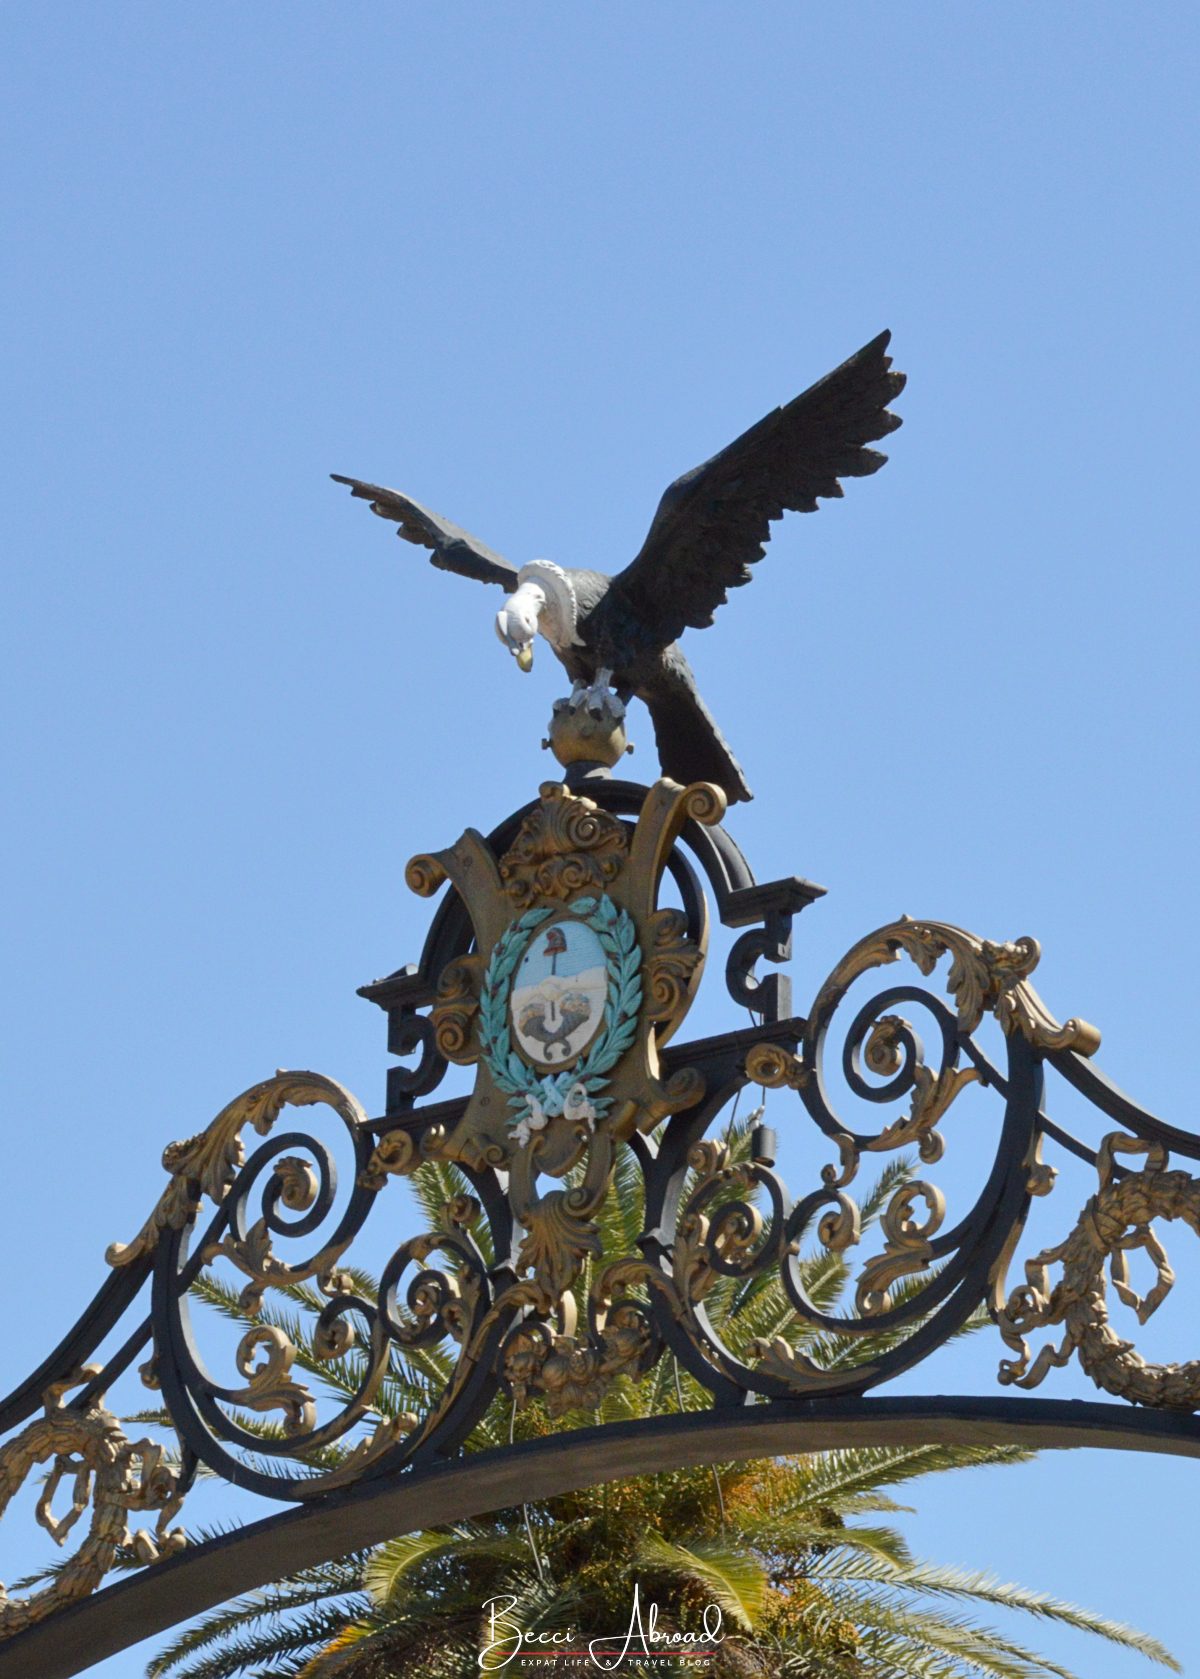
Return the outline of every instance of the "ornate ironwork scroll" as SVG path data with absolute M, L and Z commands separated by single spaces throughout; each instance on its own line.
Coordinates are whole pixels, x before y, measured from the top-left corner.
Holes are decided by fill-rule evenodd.
M 716 787 L 588 779 L 552 784 L 487 837 L 475 831 L 408 864 L 406 882 L 422 897 L 440 896 L 420 962 L 363 989 L 387 1014 L 392 1067 L 385 1114 L 374 1118 L 330 1078 L 282 1072 L 244 1092 L 198 1134 L 165 1150 L 166 1186 L 134 1239 L 108 1248 L 109 1278 L 78 1325 L 0 1409 L 0 1506 L 46 1469 L 37 1518 L 59 1542 L 90 1512 L 88 1532 L 70 1564 L 27 1597 L 0 1598 L 0 1634 L 21 1635 L 95 1590 L 117 1558 L 177 1572 L 188 1567 L 179 1510 L 200 1467 L 276 1502 L 322 1508 L 445 1468 L 498 1393 L 559 1418 L 594 1410 L 617 1379 L 640 1380 L 666 1357 L 685 1367 L 727 1415 L 867 1417 L 876 1391 L 985 1312 L 998 1332 L 998 1387 L 1033 1389 L 1073 1359 L 1102 1392 L 1131 1404 L 1127 1433 L 1161 1444 L 1168 1412 L 1171 1449 L 1200 1450 L 1200 1362 L 1152 1364 L 1110 1323 L 1108 1289 L 1144 1325 L 1175 1282 L 1160 1227 L 1173 1219 L 1200 1233 L 1200 1175 L 1200 1137 L 1160 1122 L 1110 1085 L 1092 1064 L 1100 1034 L 1082 1019 L 1057 1020 L 1030 984 L 1040 950 L 1030 937 L 997 944 L 940 921 L 901 919 L 859 940 L 796 1015 L 782 965 L 790 959 L 792 918 L 822 892 L 798 877 L 760 885 L 722 825 L 724 797 Z M 371 1215 L 390 1229 L 399 1211 L 393 1184 L 424 1166 L 446 1169 L 447 1197 L 431 1227 L 395 1246 L 373 1291 L 353 1265 L 353 1243 Z M 1064 1207 L 1059 1242 L 1017 1263 L 1031 1202 L 1055 1192 L 1055 1155 L 1087 1161 L 1097 1185 L 1085 1208 Z M 777 1332 L 740 1341 L 709 1312 L 715 1288 L 751 1288 L 777 1278 L 789 1309 Z M 733 932 L 724 975 L 735 1028 L 679 1043 L 704 975 L 714 921 Z M 176 1449 L 127 1436 L 104 1397 L 135 1368 L 176 1437 Z M 219 1264 L 238 1275 L 238 1334 L 216 1354 L 194 1319 L 197 1289 Z M 635 1166 L 641 1230 L 629 1251 L 604 1252 L 600 1217 L 620 1166 Z M 1052 1117 L 1046 1074 L 1065 1079 L 1101 1117 L 1097 1138 L 1076 1139 Z M 811 1254 L 860 1261 L 850 1310 L 813 1295 Z M 315 1357 L 330 1379 L 321 1383 L 267 1299 L 305 1300 L 316 1314 Z M 918 1165 L 893 1176 L 874 1223 L 864 1213 L 865 1160 L 896 1160 L 905 1151 Z M 731 1105 L 748 1084 L 773 1094 L 742 1147 L 728 1121 Z M 944 1179 L 952 1142 L 983 1167 L 970 1205 Z M 397 1415 L 386 1409 L 387 1374 L 403 1368 L 425 1402 Z M 1144 1253 L 1155 1277 L 1144 1298 L 1132 1286 L 1128 1256 Z M 451 1064 L 470 1071 L 469 1093 L 435 1096 Z M 293 1130 L 284 1113 L 306 1106 L 332 1126 Z M 785 1183 L 779 1156 L 811 1161 L 798 1190 Z M 876 970 L 900 962 L 909 971 L 868 996 Z M 94 1361 L 126 1315 L 131 1325 L 116 1352 Z M 130 1519 L 152 1510 L 157 1526 L 130 1534 Z M 981 1029 L 991 1020 L 1002 1054 L 992 1057 Z M 1112 1428 L 1111 1406 L 1096 1405 L 1096 1427 Z

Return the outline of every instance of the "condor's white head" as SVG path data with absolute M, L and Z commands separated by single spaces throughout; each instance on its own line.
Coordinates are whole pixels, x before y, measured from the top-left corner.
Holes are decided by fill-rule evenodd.
M 529 672 L 533 661 L 533 640 L 539 629 L 557 650 L 580 644 L 576 635 L 577 607 L 575 592 L 568 574 L 560 567 L 550 561 L 536 560 L 520 569 L 515 591 L 508 597 L 496 617 L 497 636 L 516 659 L 520 670 Z
M 538 628 L 539 617 L 545 606 L 546 597 L 542 588 L 534 582 L 520 583 L 496 616 L 496 630 L 500 639 L 517 661 L 519 668 L 526 673 L 530 670 L 533 662 L 533 640 Z

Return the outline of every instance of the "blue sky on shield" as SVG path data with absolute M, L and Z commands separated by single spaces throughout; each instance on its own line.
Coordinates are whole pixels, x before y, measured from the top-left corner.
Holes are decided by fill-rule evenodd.
M 534 985 L 550 975 L 567 978 L 589 971 L 604 970 L 605 956 L 596 933 L 576 920 L 568 918 L 554 923 L 551 933 L 543 929 L 535 934 L 513 977 L 513 989 L 518 990 Z
M 686 650 L 757 795 L 730 823 L 761 879 L 799 872 L 830 888 L 798 925 L 793 969 L 799 1008 L 854 939 L 903 911 L 1044 942 L 1038 985 L 1054 1010 L 1100 1023 L 1103 1066 L 1157 1112 L 1195 1126 L 1190 1025 L 1197 928 L 1197 697 L 1194 470 L 1197 20 L 1193 7 L 686 5 L 85 5 L 11 0 L 0 12 L 6 692 L 4 1211 L 11 1311 L 0 1386 L 35 1364 L 102 1279 L 104 1245 L 134 1234 L 161 1187 L 160 1152 L 276 1066 L 320 1068 L 382 1107 L 384 1021 L 354 987 L 417 956 L 429 909 L 403 887 L 404 860 L 502 818 L 550 772 L 539 742 L 562 680 L 544 651 L 524 678 L 494 641 L 494 593 L 434 571 L 326 476 L 342 472 L 400 486 L 509 556 L 617 569 L 636 552 L 662 488 L 888 326 L 909 384 L 885 471 L 777 532 L 755 579 Z M 996 1570 L 1146 1625 L 1200 1671 L 1191 1583 L 1197 1465 L 1096 1451 L 929 1485 L 908 1528 L 922 1554 Z M 1128 1679 L 1145 1664 L 1040 1626 L 1024 1635 L 1095 1679 Z M 924 1373 L 925 1387 L 993 1384 L 995 1344 Z M 1193 1291 L 1154 1356 L 1197 1356 Z M 648 719 L 634 708 L 630 774 L 654 775 Z M 1169 1243 L 1186 1294 L 1200 1261 L 1178 1228 Z M 703 1031 L 731 1026 L 716 982 L 696 1018 Z M 20 1540 L 2 1539 L 0 1578 L 26 1566 Z M 102 1664 L 104 1679 L 140 1674 L 142 1651 Z M 993 1141 L 984 1119 L 958 1146 L 984 1154 Z M 1090 1392 L 1065 1371 L 1044 1392 Z

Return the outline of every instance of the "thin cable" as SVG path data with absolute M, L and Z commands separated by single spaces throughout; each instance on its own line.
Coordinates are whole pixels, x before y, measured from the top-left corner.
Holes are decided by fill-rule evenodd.
M 522 1512 L 528 1543 L 534 1562 L 539 1584 L 545 1589 L 548 1584 L 541 1557 L 535 1541 L 527 1503 L 522 1503 Z M 512 1409 L 510 1417 L 509 1446 L 514 1444 L 515 1421 L 517 1406 L 517 1401 L 514 1394 Z
M 724 1535 L 727 1523 L 726 1511 L 720 1479 L 715 1464 L 710 1464 L 710 1470 L 712 1475 L 720 1516 L 721 1530 Z M 681 1385 L 678 1358 L 672 1353 L 674 1382 L 680 1414 L 686 1411 Z
M 738 1089 L 735 1096 L 729 1119 L 727 1122 L 724 1139 L 725 1146 L 729 1147 L 742 1093 L 746 1086 L 742 1085 Z
M 729 1146 L 741 1096 L 747 1085 L 742 1084 L 735 1094 L 733 1105 L 726 1127 L 724 1139 L 725 1145 Z M 748 1124 L 757 1124 L 762 1118 L 765 1112 L 767 1093 L 766 1086 L 759 1084 L 761 1099 L 759 1107 L 749 1116 Z M 764 1020 L 748 1007 L 747 1012 L 753 1027 L 760 1028 Z

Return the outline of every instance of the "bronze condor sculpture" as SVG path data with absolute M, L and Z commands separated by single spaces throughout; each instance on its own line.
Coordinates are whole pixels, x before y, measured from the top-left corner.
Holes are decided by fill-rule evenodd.
M 902 423 L 886 406 L 904 388 L 905 375 L 892 371 L 886 331 L 790 403 L 774 410 L 710 460 L 676 480 L 664 493 L 641 551 L 625 569 L 613 576 L 587 569 L 568 569 L 540 559 L 518 569 L 459 528 L 394 490 L 333 474 L 377 514 L 398 524 L 400 537 L 431 550 L 434 566 L 503 587 L 509 596 L 497 616 L 497 632 L 524 671 L 530 669 L 535 633 L 543 633 L 574 683 L 568 707 L 621 716 L 631 694 L 649 707 L 663 773 L 683 783 L 704 780 L 718 784 L 731 801 L 751 798 L 743 772 L 699 694 L 693 673 L 676 640 L 686 628 L 707 628 L 730 589 L 748 582 L 770 536 L 770 524 L 786 511 L 814 512 L 819 499 L 842 496 L 840 479 L 874 474 L 888 457 L 867 446 Z

